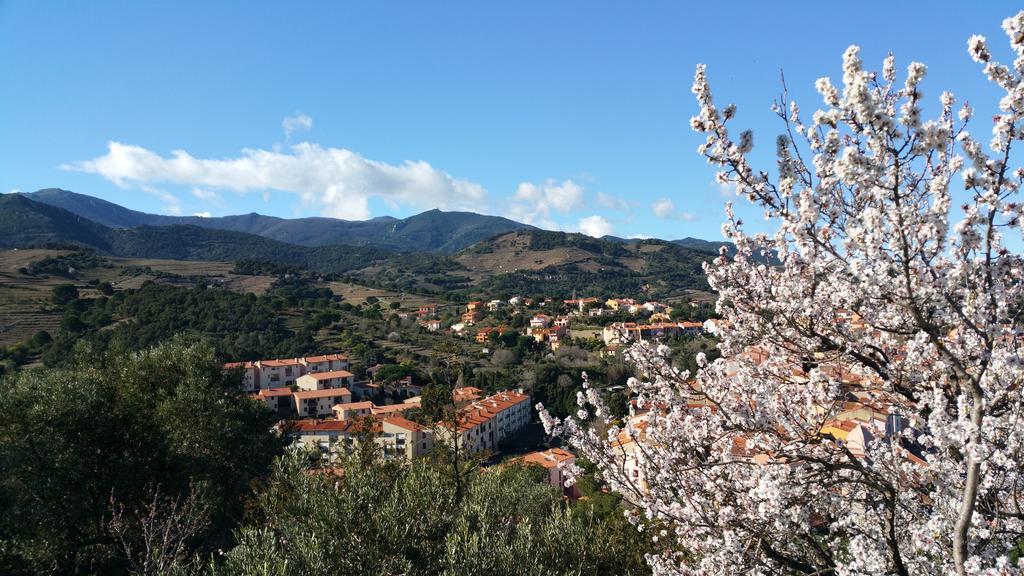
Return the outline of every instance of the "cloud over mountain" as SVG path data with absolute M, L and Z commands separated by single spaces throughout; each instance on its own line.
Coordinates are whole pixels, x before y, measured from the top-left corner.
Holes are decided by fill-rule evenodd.
M 323 215 L 351 219 L 370 218 L 369 199 L 378 198 L 393 204 L 403 204 L 421 208 L 478 209 L 488 196 L 486 190 L 479 184 L 452 176 L 423 161 L 407 161 L 396 165 L 369 159 L 345 148 L 326 148 L 307 142 L 296 144 L 285 151 L 244 149 L 238 157 L 222 159 L 197 158 L 183 150 L 173 151 L 170 156 L 164 156 L 142 147 L 111 141 L 104 155 L 89 160 L 63 165 L 64 169 L 97 174 L 122 187 L 144 187 L 159 183 L 178 184 L 213 190 L 222 189 L 241 193 L 270 190 L 296 193 L 306 205 L 314 207 Z

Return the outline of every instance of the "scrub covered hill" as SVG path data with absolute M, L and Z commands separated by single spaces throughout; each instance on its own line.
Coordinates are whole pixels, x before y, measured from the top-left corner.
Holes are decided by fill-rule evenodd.
M 111 228 L 132 228 L 142 226 L 175 226 L 188 225 L 211 229 L 246 233 L 301 246 L 323 246 L 337 244 L 376 246 L 398 251 L 426 251 L 448 253 L 456 252 L 477 242 L 511 230 L 530 229 L 534 227 L 504 218 L 467 212 L 445 212 L 434 209 L 403 219 L 383 217 L 362 221 L 351 221 L 322 217 L 287 219 L 253 213 L 220 217 L 174 216 L 150 214 L 129 209 L 101 199 L 60 189 L 52 188 L 22 195 L 34 201 L 57 207 Z

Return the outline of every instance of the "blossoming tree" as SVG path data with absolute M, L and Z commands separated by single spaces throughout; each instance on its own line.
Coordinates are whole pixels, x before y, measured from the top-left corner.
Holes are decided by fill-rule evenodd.
M 705 266 L 709 282 L 719 295 L 717 332 L 724 357 L 690 374 L 673 369 L 664 346 L 640 341 L 628 353 L 644 378 L 629 382 L 644 418 L 618 422 L 610 417 L 598 391 L 585 384 L 577 417 L 559 421 L 540 408 L 545 425 L 596 464 L 607 482 L 634 504 L 634 521 L 656 534 L 665 551 L 647 559 L 657 574 L 961 574 L 1013 572 L 1007 554 L 1024 536 L 1024 374 L 1019 353 L 1024 265 L 1019 255 L 1008 251 L 1003 238 L 1021 233 L 1022 204 L 1015 200 L 1024 170 L 1011 166 L 1013 146 L 1024 137 L 1024 16 L 1024 11 L 1002 22 L 1016 57 L 1011 66 L 997 62 L 980 35 L 968 40 L 969 54 L 1003 93 L 987 147 L 969 131 L 972 109 L 947 92 L 940 95 L 941 111 L 933 121 L 922 119 L 924 64 L 911 62 L 901 83 L 893 56 L 885 58 L 880 75 L 864 69 L 856 45 L 844 52 L 841 88 L 824 77 L 815 84 L 825 103 L 807 122 L 795 102 L 776 106 L 784 131 L 776 140 L 777 166 L 771 174 L 747 163 L 754 139 L 748 130 L 735 139 L 729 127 L 736 108 L 714 104 L 703 64 L 697 67 L 693 88 L 701 110 L 690 126 L 708 137 L 698 150 L 719 170 L 716 178 L 759 207 L 778 228 L 773 234 L 748 234 L 729 205 L 723 232 L 737 249 L 734 257 L 721 256 Z M 866 436 L 858 448 L 823 431 L 854 400 L 885 406 L 887 430 Z

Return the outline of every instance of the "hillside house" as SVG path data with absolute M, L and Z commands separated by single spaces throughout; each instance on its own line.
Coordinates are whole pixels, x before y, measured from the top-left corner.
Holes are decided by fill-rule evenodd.
M 603 340 L 607 346 L 624 344 L 628 342 L 654 339 L 674 335 L 697 335 L 703 332 L 703 324 L 696 322 L 662 323 L 640 324 L 633 322 L 617 322 L 605 327 L 602 331 Z
M 301 390 L 291 393 L 295 403 L 295 412 L 300 417 L 313 418 L 333 415 L 333 406 L 352 402 L 352 393 L 346 388 L 331 388 L 333 389 Z
M 457 445 L 472 453 L 497 450 L 501 442 L 508 438 L 528 423 L 532 415 L 529 395 L 516 391 L 505 391 L 470 403 L 460 409 L 455 428 L 447 424 L 440 426 L 438 433 L 450 442 L 454 439 Z
M 563 491 L 564 495 L 573 498 L 578 497 L 578 492 L 575 487 L 565 487 L 566 475 L 565 470 L 575 464 L 575 455 L 562 448 L 555 447 L 547 450 L 531 452 L 516 460 L 516 462 L 531 465 L 536 465 L 545 469 L 548 474 L 546 481 L 549 485 Z
M 476 309 L 472 309 L 474 310 L 469 310 L 462 314 L 461 319 L 463 324 L 470 326 L 483 319 L 484 315 L 482 310 Z
M 530 319 L 529 324 L 529 328 L 531 331 L 535 329 L 544 329 L 549 327 L 553 318 L 544 314 L 537 314 Z
M 354 374 L 345 370 L 335 370 L 333 371 L 317 372 L 304 375 L 296 379 L 295 385 L 301 390 L 319 390 L 351 387 L 354 383 Z
M 331 408 L 336 420 L 344 421 L 371 416 L 372 414 L 373 403 L 368 401 L 354 402 L 336 404 Z
M 288 424 L 283 430 L 295 444 L 318 450 L 324 459 L 333 459 L 339 454 L 350 453 L 357 449 L 361 440 L 368 437 L 378 446 L 385 458 L 409 460 L 429 453 L 433 446 L 433 438 L 430 431 L 417 424 L 399 416 L 389 416 L 382 418 L 369 418 L 350 420 L 321 420 L 309 419 L 296 421 Z
M 437 319 L 430 319 L 426 320 L 420 320 L 419 323 L 420 326 L 431 332 L 436 332 L 440 330 L 442 325 L 441 321 Z
M 289 417 L 295 414 L 295 405 L 291 389 L 286 387 L 280 388 L 265 388 L 260 390 L 254 396 L 264 402 L 273 413 L 280 417 Z
M 295 384 L 298 378 L 309 373 L 345 370 L 349 369 L 349 360 L 347 356 L 340 354 L 323 355 L 299 358 L 260 360 L 252 362 L 240 362 L 228 363 L 223 366 L 226 371 L 235 370 L 242 370 L 242 389 L 250 392 L 262 389 L 289 386 Z
M 495 332 L 498 336 L 502 336 L 511 330 L 504 325 L 495 327 L 491 326 L 484 327 L 477 331 L 475 338 L 476 343 L 487 343 L 492 333 L 493 335 Z

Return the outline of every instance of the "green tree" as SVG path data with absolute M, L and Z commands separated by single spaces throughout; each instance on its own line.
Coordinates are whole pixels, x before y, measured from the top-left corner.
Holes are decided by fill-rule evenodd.
M 54 303 L 58 305 L 63 305 L 75 299 L 79 298 L 79 293 L 76 287 L 71 284 L 59 284 L 61 285 L 54 286 L 51 292 L 51 298 Z
M 175 340 L 151 350 L 131 354 L 97 355 L 83 343 L 71 368 L 27 371 L 7 380 L 0 390 L 0 517 L 0 574 L 49 574 L 120 573 L 132 563 L 108 524 L 113 502 L 126 508 L 122 520 L 132 525 L 142 522 L 144 505 L 158 496 L 165 501 L 179 501 L 196 486 L 203 491 L 203 509 L 209 522 L 188 552 L 206 552 L 229 543 L 231 533 L 243 514 L 243 500 L 252 481 L 265 475 L 282 446 L 271 430 L 272 420 L 265 406 L 240 394 L 236 381 L 226 379 L 210 347 Z

